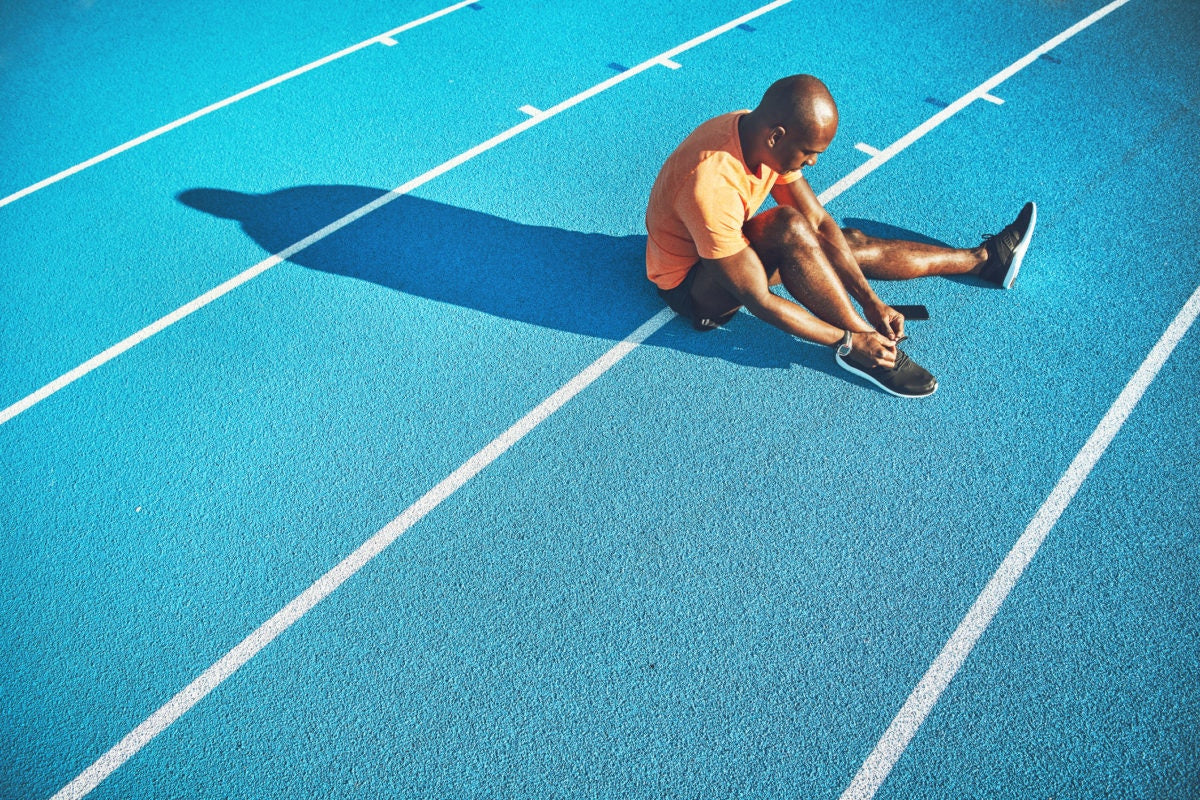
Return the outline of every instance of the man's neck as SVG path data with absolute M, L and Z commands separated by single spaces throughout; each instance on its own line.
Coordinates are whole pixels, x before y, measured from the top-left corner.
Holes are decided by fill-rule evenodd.
M 739 142 L 745 164 L 749 172 L 755 175 L 759 175 L 762 165 L 762 159 L 755 146 L 759 139 L 758 132 L 758 125 L 753 110 L 739 118 L 737 123 Z

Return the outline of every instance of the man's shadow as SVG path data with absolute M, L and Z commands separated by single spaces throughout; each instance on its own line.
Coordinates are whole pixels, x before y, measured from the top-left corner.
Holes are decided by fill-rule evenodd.
M 664 307 L 644 275 L 645 237 L 581 233 L 553 227 L 522 224 L 404 194 L 291 255 L 288 260 L 299 265 L 509 319 L 618 342 Z M 281 252 L 345 216 L 383 197 L 387 191 L 368 187 L 335 185 L 293 187 L 266 194 L 246 194 L 227 190 L 200 188 L 180 192 L 178 199 L 190 207 L 240 223 L 245 233 L 269 254 Z M 845 377 L 824 348 L 796 339 L 742 313 L 723 330 L 700 334 L 679 318 L 670 323 L 647 343 L 754 367 L 787 368 L 794 364 Z

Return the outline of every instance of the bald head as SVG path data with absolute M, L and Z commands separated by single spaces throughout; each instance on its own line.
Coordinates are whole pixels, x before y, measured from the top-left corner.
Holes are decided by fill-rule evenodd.
M 796 75 L 780 79 L 768 88 L 754 113 L 762 118 L 763 122 L 770 126 L 779 126 L 789 129 L 801 128 L 815 133 L 817 129 L 836 128 L 838 117 L 837 109 L 831 94 L 823 82 L 811 75 Z
M 827 148 L 835 135 L 838 124 L 838 111 L 830 92 L 823 82 L 810 75 L 794 75 L 777 80 L 767 90 L 759 104 L 745 119 L 745 139 L 742 147 L 749 161 L 765 161 L 779 172 L 795 170 L 815 162 L 815 156 Z

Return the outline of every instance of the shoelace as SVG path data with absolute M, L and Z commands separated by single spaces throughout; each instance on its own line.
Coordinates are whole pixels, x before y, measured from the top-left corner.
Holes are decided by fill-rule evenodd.
M 1001 246 L 1011 251 L 1015 248 L 1020 236 L 1015 226 L 1010 224 L 1003 229 L 997 234 L 984 233 L 981 240 L 985 243 L 994 241 L 995 245 Z
M 893 367 L 889 369 L 878 365 L 870 366 L 858 364 L 856 365 L 871 372 L 877 370 L 886 373 L 894 372 L 902 368 L 911 361 L 903 350 L 897 347 L 895 363 Z

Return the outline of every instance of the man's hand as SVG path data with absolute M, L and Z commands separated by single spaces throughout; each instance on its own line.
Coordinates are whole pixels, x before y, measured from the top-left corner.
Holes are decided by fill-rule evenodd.
M 855 361 L 868 366 L 880 366 L 889 369 L 895 367 L 896 353 L 896 345 L 892 340 L 875 332 L 853 332 L 851 340 L 851 354 Z
M 880 334 L 888 338 L 893 342 L 897 341 L 904 336 L 904 316 L 883 302 L 877 300 L 873 303 L 869 303 L 864 306 L 864 315 Z

